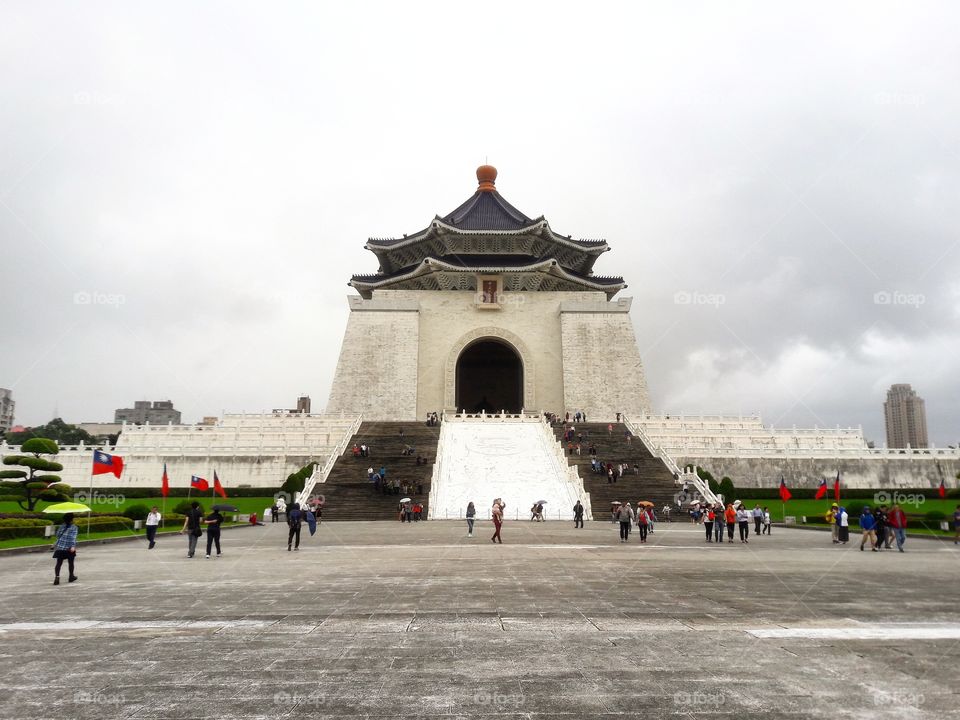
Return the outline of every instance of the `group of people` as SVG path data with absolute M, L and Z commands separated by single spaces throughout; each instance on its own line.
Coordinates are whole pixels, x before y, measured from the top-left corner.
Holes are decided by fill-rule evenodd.
M 628 501 L 614 506 L 611 512 L 614 522 L 619 522 L 620 538 L 621 543 L 628 542 L 633 525 L 636 524 L 641 543 L 647 543 L 648 533 L 654 533 L 655 515 L 653 507 L 639 501 L 635 510 Z
M 869 506 L 864 506 L 858 521 L 861 531 L 860 551 L 864 551 L 868 543 L 872 552 L 879 552 L 884 549 L 892 549 L 892 544 L 895 540 L 899 552 L 904 552 L 907 522 L 906 514 L 895 502 L 889 510 L 884 503 L 872 511 Z M 834 544 L 846 544 L 849 540 L 849 514 L 845 508 L 834 502 L 824 518 L 831 525 Z
M 705 530 L 705 541 L 709 543 L 722 543 L 725 529 L 728 543 L 734 543 L 734 530 L 737 528 L 740 542 L 744 544 L 749 544 L 750 527 L 752 522 L 755 535 L 771 534 L 772 525 L 769 509 L 758 504 L 751 510 L 738 501 L 724 506 L 719 503 L 711 505 L 695 505 L 691 510 L 691 516 L 694 523 L 702 523 Z
M 605 463 L 594 458 L 591 458 L 591 471 L 596 474 L 605 474 L 607 478 L 608 484 L 616 483 L 618 479 L 624 476 L 631 467 L 626 463 L 613 464 L 609 462 Z M 633 474 L 639 474 L 639 463 L 634 463 L 633 470 Z
M 406 500 L 398 504 L 399 521 L 404 522 L 418 522 L 423 519 L 423 505 L 420 501 Z
M 423 494 L 423 489 L 422 482 L 418 481 L 415 485 L 405 480 L 397 480 L 391 477 L 388 478 L 387 467 L 381 466 L 378 471 L 371 467 L 367 467 L 367 477 L 375 492 L 385 495 L 398 495 Z
M 439 418 L 437 412 L 429 412 L 426 416 L 426 427 L 433 427 L 439 425 Z

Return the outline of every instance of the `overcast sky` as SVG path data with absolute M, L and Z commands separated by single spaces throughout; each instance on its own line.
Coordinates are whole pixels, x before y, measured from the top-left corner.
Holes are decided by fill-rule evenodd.
M 867 437 L 884 443 L 882 405 L 889 384 L 908 381 L 926 400 L 931 439 L 940 445 L 960 441 L 960 47 L 957 3 L 533 3 L 502 3 L 110 3 L 4 2 L 0 8 L 0 348 L 0 386 L 14 389 L 18 423 L 40 424 L 57 413 L 70 422 L 112 420 L 113 410 L 139 399 L 172 399 L 191 423 L 205 414 L 292 406 L 298 393 L 310 393 L 316 410 L 326 403 L 346 318 L 349 275 L 377 270 L 374 256 L 362 249 L 366 238 L 415 232 L 474 193 L 474 169 L 486 158 L 499 169 L 498 190 L 528 216 L 545 215 L 557 233 L 608 240 L 614 249 L 597 263 L 597 273 L 624 275 L 654 404 L 665 412 L 761 412 L 768 425 L 863 425 Z

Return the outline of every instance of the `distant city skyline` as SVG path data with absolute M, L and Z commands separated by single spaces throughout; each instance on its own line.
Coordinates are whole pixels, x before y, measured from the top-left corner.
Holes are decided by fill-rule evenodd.
M 929 446 L 926 418 L 925 402 L 909 384 L 900 383 L 892 385 L 888 392 L 884 407 L 887 448 L 925 448 Z

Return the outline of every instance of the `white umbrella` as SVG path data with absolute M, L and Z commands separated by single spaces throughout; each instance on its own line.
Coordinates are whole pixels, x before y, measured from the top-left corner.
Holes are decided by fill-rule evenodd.
M 403 498 L 401 498 L 399 502 L 403 503 L 406 502 L 411 502 L 411 498 L 407 497 Z
M 546 500 L 539 500 L 534 503 L 535 504 L 539 505 L 546 504 L 549 502 Z

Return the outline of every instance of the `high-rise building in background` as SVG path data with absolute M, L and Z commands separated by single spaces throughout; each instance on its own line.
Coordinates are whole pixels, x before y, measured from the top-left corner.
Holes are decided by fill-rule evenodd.
M 115 422 L 120 423 L 124 422 L 141 425 L 148 422 L 152 424 L 166 424 L 170 423 L 181 424 L 181 412 L 174 409 L 172 401 L 135 401 L 134 408 L 120 409 L 115 410 Z
M 12 391 L 4 388 L 0 388 L 0 433 L 6 432 L 13 426 L 15 403 L 12 398 Z
M 311 411 L 311 401 L 310 397 L 305 395 L 298 397 L 296 411 L 299 413 L 305 413 L 309 414 Z
M 893 384 L 887 394 L 887 399 L 884 404 L 887 444 L 891 448 L 928 448 L 928 439 L 924 400 L 912 389 L 910 384 Z

